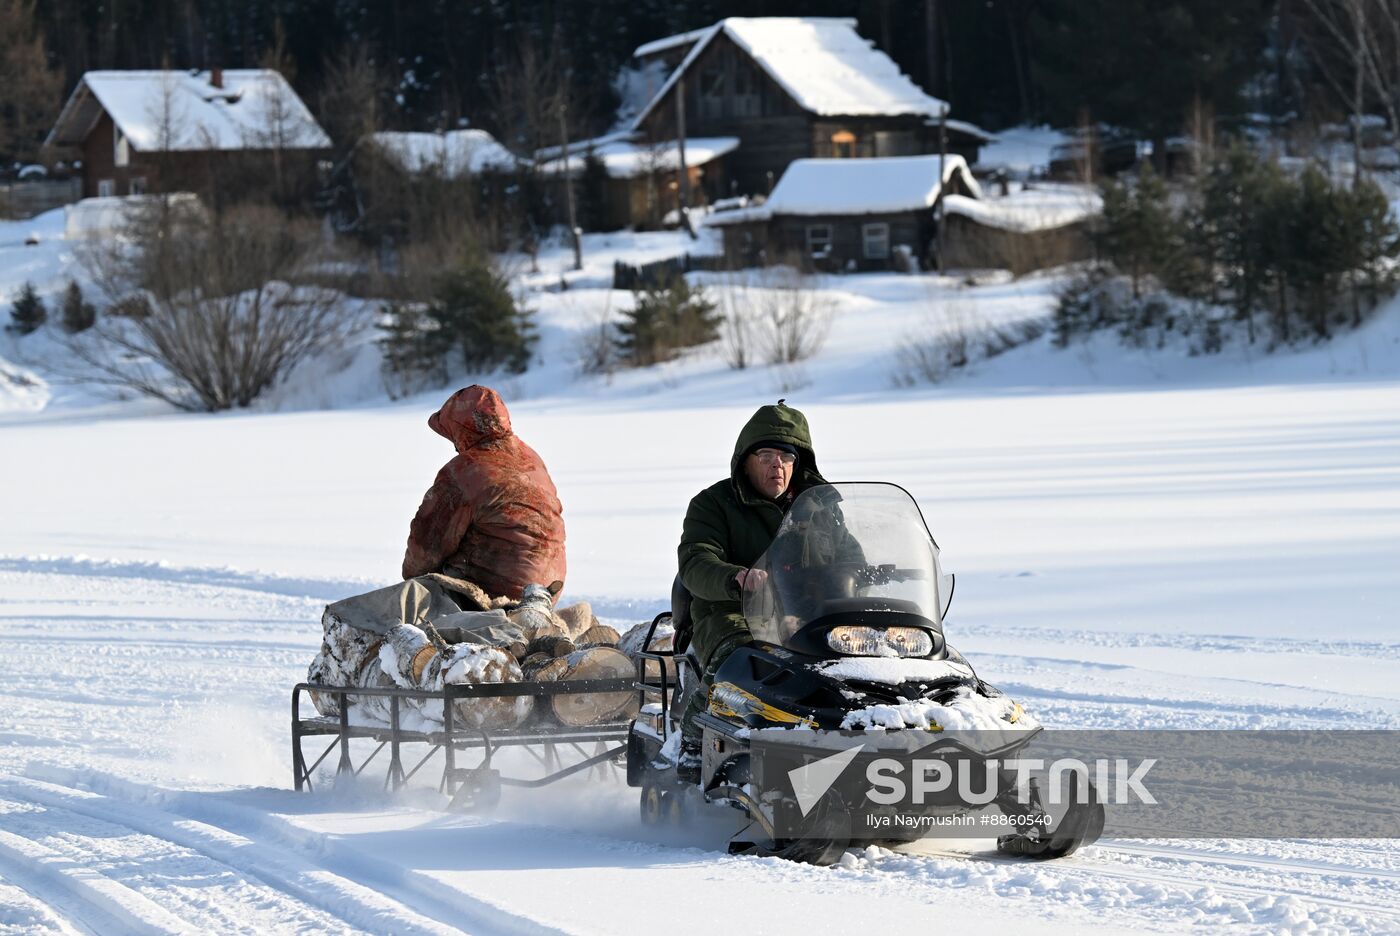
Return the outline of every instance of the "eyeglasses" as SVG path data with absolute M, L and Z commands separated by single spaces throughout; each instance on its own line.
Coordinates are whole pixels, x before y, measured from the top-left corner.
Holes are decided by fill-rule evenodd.
M 761 449 L 752 453 L 761 465 L 771 465 L 779 462 L 786 466 L 793 466 L 798 458 L 792 453 L 771 449 Z

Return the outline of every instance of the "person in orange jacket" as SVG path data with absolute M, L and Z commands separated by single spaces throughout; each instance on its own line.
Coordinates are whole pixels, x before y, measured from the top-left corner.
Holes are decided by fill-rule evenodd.
M 498 394 L 488 387 L 474 385 L 456 392 L 428 421 L 429 427 L 453 443 L 458 454 L 439 471 L 411 524 L 402 570 L 405 580 L 435 571 L 473 582 L 493 596 L 505 595 L 518 601 L 526 584 L 563 582 L 566 573 L 565 534 L 561 504 L 554 485 L 539 455 L 512 432 L 508 410 Z

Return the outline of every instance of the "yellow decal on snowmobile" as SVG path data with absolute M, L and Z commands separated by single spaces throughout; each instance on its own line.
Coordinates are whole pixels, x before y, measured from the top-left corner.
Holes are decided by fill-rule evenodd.
M 760 699 L 731 683 L 717 683 L 711 688 L 709 702 L 710 712 L 721 716 L 741 718 L 749 716 L 758 716 L 767 721 L 780 724 L 792 724 L 815 729 L 818 725 L 814 719 L 786 712 L 761 701 Z

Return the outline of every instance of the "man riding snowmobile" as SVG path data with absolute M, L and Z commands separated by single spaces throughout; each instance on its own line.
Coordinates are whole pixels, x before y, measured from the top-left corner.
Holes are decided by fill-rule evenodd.
M 807 488 L 826 483 L 818 470 L 806 415 L 780 402 L 759 408 L 741 430 L 732 456 L 730 476 L 699 493 L 690 502 L 678 551 L 680 583 L 690 595 L 691 637 L 708 686 L 716 670 L 733 651 L 753 641 L 741 608 L 742 593 L 762 588 L 765 576 L 751 568 L 769 547 L 795 497 Z M 699 735 L 693 718 L 703 708 L 705 693 L 696 693 L 683 718 L 681 775 L 698 778 Z

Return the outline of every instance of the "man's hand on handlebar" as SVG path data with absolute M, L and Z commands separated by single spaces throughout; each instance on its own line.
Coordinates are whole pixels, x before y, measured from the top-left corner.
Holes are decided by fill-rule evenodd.
M 767 580 L 767 572 L 759 569 L 744 569 L 735 574 L 734 580 L 743 591 L 754 592 L 759 590 Z

